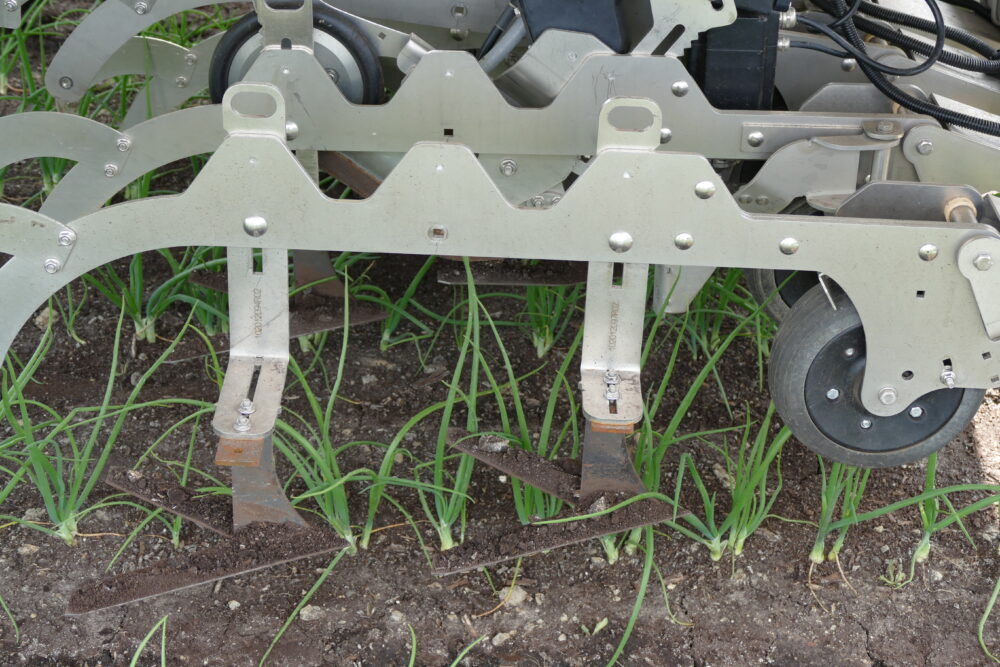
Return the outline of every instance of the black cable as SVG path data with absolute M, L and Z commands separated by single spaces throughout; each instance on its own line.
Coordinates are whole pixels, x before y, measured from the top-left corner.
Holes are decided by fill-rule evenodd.
M 791 40 L 789 43 L 790 48 L 798 48 L 816 51 L 822 53 L 840 58 L 851 58 L 853 56 L 845 51 L 841 51 L 822 43 L 797 40 Z
M 509 5 L 500 16 L 476 54 L 477 60 L 480 59 L 495 45 L 502 33 L 508 29 L 516 14 L 513 5 Z
M 858 12 L 864 0 L 854 0 L 848 12 L 843 16 L 830 23 L 828 27 L 834 30 L 838 29 L 847 21 L 852 19 Z
M 992 13 L 988 7 L 979 3 L 974 0 L 940 0 L 943 2 L 962 8 L 970 10 L 989 21 L 992 21 Z
M 933 117 L 944 124 L 951 124 L 994 136 L 1000 136 L 1000 123 L 959 113 L 919 99 L 907 94 L 891 83 L 882 72 L 875 68 L 870 67 L 864 62 L 859 61 L 859 66 L 876 88 L 891 100 L 910 110 Z M 846 21 L 843 27 L 847 38 L 856 49 L 865 51 L 864 41 L 858 32 L 854 20 Z M 834 0 L 836 11 L 835 16 L 841 16 L 847 12 L 848 8 L 843 0 Z
M 802 25 L 821 33 L 831 39 L 858 61 L 866 63 L 870 68 L 876 69 L 884 74 L 896 76 L 912 76 L 928 70 L 936 63 L 944 49 L 946 37 L 946 26 L 939 7 L 934 0 L 925 0 L 926 4 L 930 7 L 935 20 L 936 32 L 936 38 L 934 47 L 930 55 L 925 61 L 911 68 L 898 68 L 885 65 L 871 58 L 867 53 L 863 45 L 859 48 L 849 40 L 842 36 L 829 26 L 805 17 L 799 17 L 798 22 Z M 848 33 L 853 31 L 856 35 L 857 31 L 854 25 L 854 17 L 849 15 L 850 10 L 845 6 L 842 0 L 838 0 L 837 5 L 839 9 L 843 8 L 844 14 L 837 18 L 845 18 L 842 28 Z
M 984 43 L 984 58 L 980 58 L 966 54 L 946 50 L 939 56 L 939 62 L 954 67 L 970 71 L 992 74 L 1000 74 L 1000 54 Z M 899 32 L 889 29 L 878 23 L 859 18 L 856 22 L 857 27 L 866 32 L 908 50 L 926 55 L 930 52 L 930 46 L 920 40 Z
M 899 12 L 862 0 L 860 11 L 868 16 L 936 35 L 937 27 L 933 22 L 912 15 Z M 989 58 L 995 58 L 996 50 L 977 37 L 964 30 L 946 26 L 945 31 L 947 39 L 957 42 Z M 864 21 L 867 25 L 872 23 L 862 18 L 855 21 Z

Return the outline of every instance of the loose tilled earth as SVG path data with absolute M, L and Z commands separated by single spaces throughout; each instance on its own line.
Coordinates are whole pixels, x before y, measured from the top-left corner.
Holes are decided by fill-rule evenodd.
M 741 557 L 712 563 L 705 549 L 674 533 L 657 539 L 655 557 L 669 587 L 669 611 L 655 577 L 621 665 L 970 665 L 988 663 L 976 640 L 976 625 L 1000 571 L 1000 526 L 994 507 L 967 520 L 975 548 L 954 527 L 935 535 L 931 556 L 908 587 L 895 591 L 880 581 L 890 562 L 906 566 L 920 535 L 918 513 L 912 508 L 852 528 L 840 559 L 850 587 L 833 564 L 821 565 L 807 582 L 813 527 L 771 518 L 751 537 Z M 271 665 L 400 665 L 410 660 L 411 625 L 417 642 L 417 665 L 449 664 L 468 644 L 485 635 L 464 661 L 471 665 L 602 664 L 612 655 L 631 612 L 642 567 L 638 555 L 609 566 L 595 541 L 524 559 L 513 593 L 503 607 L 483 573 L 434 577 L 412 529 L 385 503 L 370 549 L 343 559 L 277 645 Z M 20 625 L 20 642 L 6 618 L 0 614 L 0 665 L 127 665 L 143 636 L 166 615 L 168 664 L 256 665 L 282 624 L 331 559 L 323 556 L 88 615 L 65 615 L 74 588 L 103 572 L 128 533 L 145 516 L 139 510 L 118 506 L 89 513 L 75 548 L 22 527 L 0 526 L 0 591 Z M 453 337 L 444 336 L 423 368 L 409 344 L 380 352 L 378 324 L 352 328 L 344 382 L 334 421 L 334 441 L 388 441 L 413 414 L 446 396 L 443 380 L 457 358 Z M 98 402 L 108 375 L 116 311 L 93 294 L 77 328 L 86 345 L 77 344 L 58 323 L 55 342 L 30 392 L 60 411 Z M 719 370 L 734 414 L 728 415 L 715 384 L 707 383 L 681 428 L 687 433 L 743 423 L 746 411 L 762 417 L 768 400 L 759 387 L 756 354 L 746 338 L 726 353 Z M 991 392 L 972 426 L 944 451 L 939 464 L 939 486 L 971 482 L 1000 483 L 1000 398 Z M 820 508 L 817 457 L 789 441 L 781 460 L 784 486 L 773 512 L 786 520 L 815 520 Z M 516 523 L 510 487 L 494 470 L 478 465 L 470 488 L 469 532 L 500 522 Z M 182 397 L 215 400 L 203 361 L 192 360 L 162 367 L 139 398 Z M 115 452 L 116 464 L 133 462 L 183 411 L 159 408 L 130 416 Z M 923 464 L 874 472 L 861 511 L 877 508 L 921 492 Z M 125 552 L 113 571 L 144 567 L 176 554 L 156 521 Z M 113 400 L 121 402 L 166 344 L 161 342 L 125 350 Z M 522 385 L 532 427 L 538 427 L 552 378 L 571 331 L 550 355 L 548 367 Z M 376 262 L 370 279 L 397 297 L 422 260 L 401 258 Z M 676 445 L 663 462 L 669 479 L 682 452 L 693 451 L 710 487 L 725 496 L 720 479 L 711 472 L 721 458 L 707 447 Z M 0 509 L 0 513 L 45 521 L 39 495 L 23 483 Z M 669 418 L 703 362 L 683 356 L 661 413 Z M 506 343 L 519 375 L 539 366 L 524 330 L 508 330 Z M 219 536 L 185 521 L 182 552 L 197 552 L 220 544 Z M 446 313 L 453 299 L 453 288 L 426 281 L 417 297 L 426 305 Z M 420 461 L 432 459 L 436 426 L 429 422 L 404 443 Z M 226 472 L 213 467 L 214 443 L 207 425 L 201 432 L 193 464 L 226 480 Z M 344 469 L 379 466 L 381 449 L 357 447 L 340 461 Z M 166 460 L 183 460 L 189 435 L 182 431 L 164 441 L 157 453 Z M 20 355 L 30 354 L 41 333 L 29 323 L 14 347 Z M 513 563 L 490 569 L 496 586 L 503 589 L 516 574 Z M 6 194 L 16 200 L 37 190 L 37 183 L 9 181 Z M 513 318 L 519 305 L 501 300 L 488 302 L 493 316 Z M 367 494 L 354 487 L 352 520 L 363 523 Z M 395 490 L 395 494 L 416 518 L 423 517 L 414 492 Z M 986 624 L 987 642 L 1000 647 L 1000 617 Z M 481 428 L 500 428 L 496 410 L 484 405 Z M 332 336 L 324 360 L 334 369 L 341 338 Z M 158 635 L 143 655 L 143 664 L 159 664 Z M 665 365 L 666 350 L 646 374 L 647 384 L 657 380 Z M 181 315 L 175 312 L 160 326 L 165 337 L 177 330 Z M 285 406 L 302 411 L 305 406 L 301 392 L 289 391 Z M 437 544 L 427 522 L 418 524 L 427 545 Z M 279 475 L 288 476 L 291 468 L 279 460 Z M 683 501 L 692 506 L 698 498 L 686 492 Z M 114 493 L 103 485 L 97 498 Z M 411 474 L 404 464 L 395 473 Z

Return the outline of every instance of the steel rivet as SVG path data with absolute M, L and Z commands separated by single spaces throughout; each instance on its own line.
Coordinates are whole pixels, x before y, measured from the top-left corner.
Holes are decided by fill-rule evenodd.
M 748 134 L 747 139 L 747 143 L 752 147 L 759 147 L 764 144 L 765 136 L 761 131 L 755 131 Z
M 846 72 L 851 72 L 855 70 L 857 66 L 857 61 L 852 58 L 848 58 L 841 61 L 841 69 Z
M 666 144 L 670 142 L 672 138 L 672 131 L 668 128 L 662 128 L 660 132 L 660 144 Z
M 779 244 L 780 251 L 786 255 L 793 255 L 800 249 L 800 243 L 796 238 L 789 237 L 782 240 Z
M 873 424 L 872 420 L 865 418 L 861 420 L 860 424 L 861 428 L 866 430 L 871 428 Z
M 934 145 L 932 141 L 926 140 L 922 140 L 917 144 L 916 149 L 919 154 L 926 156 L 931 154 L 934 149 Z
M 689 91 L 689 84 L 684 81 L 678 81 L 672 84 L 671 89 L 674 95 L 678 97 L 682 97 L 686 95 Z
M 59 233 L 58 237 L 58 241 L 59 245 L 65 247 L 73 245 L 75 242 L 77 237 L 74 231 L 68 230 L 64 230 Z
M 974 257 L 973 264 L 978 271 L 988 271 L 994 266 L 994 262 L 990 254 L 982 253 Z
M 756 198 L 755 203 L 759 206 L 766 206 L 770 205 L 770 200 L 768 196 L 764 195 L 761 195 Z
M 826 394 L 827 400 L 833 401 L 837 400 L 840 396 L 840 391 L 836 388 L 830 388 Z
M 44 268 L 46 272 L 50 274 L 54 274 L 60 271 L 62 267 L 60 260 L 54 258 L 50 258 L 45 260 L 44 264 Z
M 136 2 L 133 6 L 135 13 L 139 15 L 145 15 L 149 9 L 149 5 L 145 2 Z
M 694 239 L 692 235 L 688 233 L 682 233 L 675 236 L 674 242 L 676 247 L 681 250 L 689 250 L 694 244 Z
M 695 185 L 695 192 L 698 197 L 702 199 L 708 199 L 714 196 L 717 190 L 716 185 L 710 181 L 702 181 Z
M 938 247 L 932 244 L 925 244 L 919 249 L 918 253 L 920 258 L 925 261 L 933 261 L 938 256 L 939 252 Z
M 268 223 L 265 218 L 258 216 L 252 216 L 245 218 L 243 225 L 244 231 L 249 235 L 256 238 L 260 237 L 265 234 L 268 228 Z
M 880 402 L 884 405 L 891 405 L 895 403 L 898 397 L 896 389 L 893 387 L 884 387 L 879 392 L 878 397 Z
M 909 414 L 912 418 L 917 419 L 921 418 L 924 414 L 924 410 L 919 406 L 914 406 L 909 409 Z
M 109 163 L 104 168 L 104 175 L 110 179 L 118 175 L 119 169 L 117 165 Z
M 64 76 L 59 79 L 59 83 L 60 87 L 66 90 L 71 89 L 74 85 L 73 79 L 67 76 Z
M 632 248 L 634 241 L 633 237 L 628 232 L 620 231 L 612 234 L 609 239 L 609 245 L 612 250 L 617 253 L 624 253 L 628 251 Z
M 502 175 L 506 177 L 512 177 L 517 173 L 518 167 L 517 162 L 512 159 L 505 159 L 500 162 L 499 168 Z
M 739 202 L 744 205 L 751 205 L 754 201 L 754 197 L 748 194 L 744 194 L 739 197 Z
M 290 141 L 295 140 L 299 135 L 300 129 L 296 122 L 291 120 L 287 120 L 285 125 L 286 139 Z

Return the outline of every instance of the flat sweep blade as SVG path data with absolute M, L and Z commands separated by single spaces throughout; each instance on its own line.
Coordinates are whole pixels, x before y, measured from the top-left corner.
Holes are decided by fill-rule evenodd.
M 562 523 L 520 526 L 507 524 L 498 526 L 482 535 L 468 540 L 460 546 L 441 553 L 436 558 L 434 573 L 441 576 L 474 570 L 501 562 L 539 553 L 604 536 L 624 532 L 647 525 L 659 523 L 674 518 L 674 510 L 669 504 L 653 499 L 643 499 L 635 502 L 619 510 L 593 518 Z M 619 503 L 624 498 L 619 498 L 607 506 Z
M 101 578 L 82 585 L 70 597 L 67 613 L 76 615 L 113 607 L 282 564 L 331 552 L 346 546 L 345 542 L 325 532 L 313 529 L 305 529 L 286 524 L 273 524 L 257 523 L 238 531 L 232 539 L 222 546 L 184 556 L 170 558 L 148 567 Z
M 119 466 L 111 466 L 104 477 L 105 483 L 144 502 L 189 520 L 202 527 L 227 537 L 232 537 L 232 510 L 230 496 L 200 495 L 193 489 L 181 485 L 171 477 L 147 470 L 139 471 Z

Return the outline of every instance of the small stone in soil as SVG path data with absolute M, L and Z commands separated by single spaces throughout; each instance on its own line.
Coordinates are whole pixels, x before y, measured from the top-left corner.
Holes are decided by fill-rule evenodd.
M 501 632 L 494 636 L 491 642 L 493 646 L 498 647 L 510 640 L 513 633 L 505 633 Z
M 306 622 L 310 622 L 318 620 L 325 616 L 325 610 L 321 607 L 313 605 L 305 605 L 300 612 L 300 618 Z
M 234 611 L 238 609 L 241 605 L 238 601 L 234 600 L 232 600 L 228 602 L 228 608 L 232 611 Z
M 17 551 L 19 555 L 24 556 L 29 556 L 34 554 L 39 551 L 39 547 L 31 544 L 26 543 L 18 547 Z

